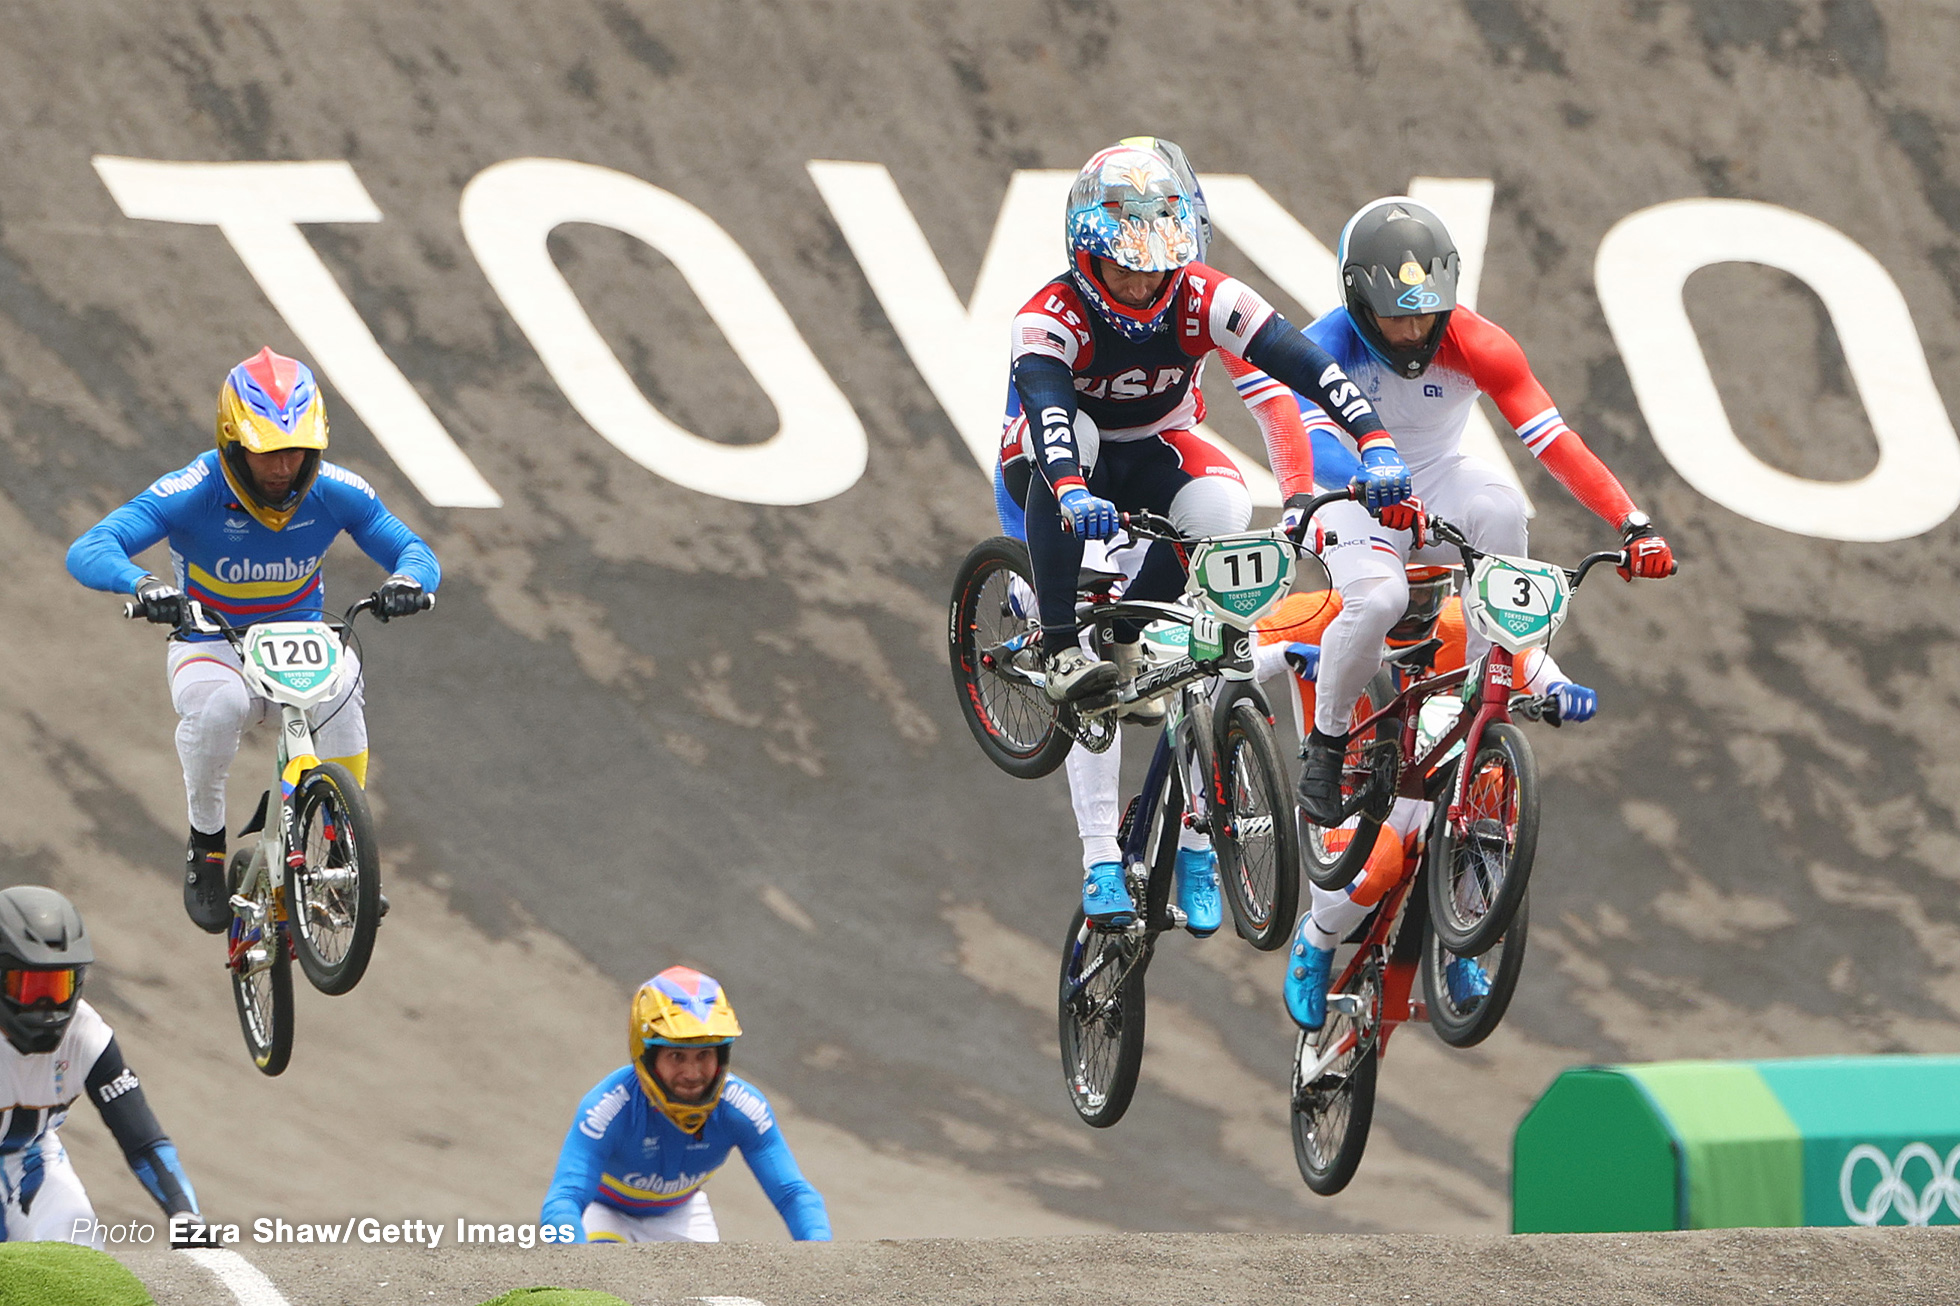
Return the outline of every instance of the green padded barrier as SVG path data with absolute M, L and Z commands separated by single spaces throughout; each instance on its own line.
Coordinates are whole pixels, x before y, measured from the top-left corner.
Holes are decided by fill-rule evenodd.
M 1758 1063 L 1763 1078 L 1783 1104 L 1803 1136 L 1802 1222 L 1812 1225 L 1884 1224 L 1960 1224 L 1960 1057 L 1893 1057 L 1873 1056 Z
M 1867 1224 L 1960 1224 L 1960 1057 L 1873 1056 L 1758 1062 L 1683 1062 L 1571 1069 L 1559 1076 L 1519 1125 L 1513 1147 L 1513 1230 L 1521 1233 Z
M 1798 1128 L 1755 1066 L 1747 1063 L 1678 1062 L 1622 1068 L 1653 1100 L 1679 1146 L 1686 1193 L 1680 1228 L 1787 1227 L 1803 1224 L 1804 1148 Z
M 1636 1082 L 1613 1068 L 1586 1068 L 1564 1071 L 1521 1122 L 1514 1137 L 1513 1232 L 1668 1230 L 1679 1227 L 1676 1145 L 1654 1103 Z

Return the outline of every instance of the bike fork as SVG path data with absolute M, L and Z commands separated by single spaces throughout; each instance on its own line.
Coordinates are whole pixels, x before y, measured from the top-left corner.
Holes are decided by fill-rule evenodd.
M 1509 701 L 1514 685 L 1514 655 L 1493 644 L 1486 656 L 1480 698 L 1470 727 L 1464 735 L 1463 751 L 1452 788 L 1447 819 L 1453 831 L 1461 831 L 1465 802 L 1477 751 L 1486 728 L 1494 722 L 1510 722 Z

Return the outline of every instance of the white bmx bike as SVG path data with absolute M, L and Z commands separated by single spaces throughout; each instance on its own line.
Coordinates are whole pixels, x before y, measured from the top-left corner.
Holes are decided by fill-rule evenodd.
M 373 822 L 361 785 L 344 765 L 317 757 L 308 710 L 333 699 L 360 669 L 348 652 L 352 623 L 362 611 L 379 611 L 378 593 L 352 604 L 342 619 L 266 622 L 235 629 L 220 614 L 187 598 L 178 632 L 224 637 L 239 654 L 246 688 L 278 705 L 281 717 L 277 746 L 277 810 L 269 788 L 238 836 L 259 835 L 253 845 L 233 851 L 225 871 L 231 909 L 227 962 L 242 1032 L 255 1066 L 268 1077 L 282 1073 L 290 1059 L 294 1026 L 291 963 L 296 956 L 310 984 L 329 996 L 353 990 L 367 969 L 385 902 L 381 895 L 381 864 Z M 124 615 L 141 617 L 141 605 L 130 603 Z M 424 595 L 423 608 L 433 606 L 433 595 Z

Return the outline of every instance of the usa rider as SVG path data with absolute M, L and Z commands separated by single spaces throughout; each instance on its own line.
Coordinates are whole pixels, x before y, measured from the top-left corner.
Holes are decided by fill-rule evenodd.
M 1242 530 L 1251 510 L 1240 473 L 1225 454 L 1192 432 L 1203 415 L 1195 383 L 1200 363 L 1215 349 L 1241 356 L 1321 403 L 1356 440 L 1367 502 L 1378 510 L 1408 496 L 1408 472 L 1371 405 L 1324 350 L 1296 330 L 1250 287 L 1200 262 L 1191 188 L 1156 152 L 1124 142 L 1099 152 L 1084 166 L 1070 192 L 1064 228 L 1071 266 L 1032 297 L 1014 319 L 1011 338 L 1013 388 L 1027 423 L 1010 427 L 1003 455 L 1004 489 L 1023 509 L 1040 615 L 1046 692 L 1056 701 L 1088 701 L 1108 695 L 1142 661 L 1139 627 L 1118 625 L 1112 662 L 1093 658 L 1080 647 L 1074 607 L 1084 540 L 1106 540 L 1117 531 L 1119 510 L 1145 508 L 1165 515 L 1187 536 Z M 1108 861 L 1092 867 L 1083 889 L 1084 911 L 1094 920 L 1119 924 L 1134 912 L 1118 866 Z M 1126 592 L 1134 600 L 1174 599 L 1185 579 L 1174 549 L 1153 545 Z

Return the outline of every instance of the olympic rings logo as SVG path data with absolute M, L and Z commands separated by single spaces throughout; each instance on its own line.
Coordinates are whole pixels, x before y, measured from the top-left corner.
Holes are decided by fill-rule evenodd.
M 1872 1144 L 1860 1144 L 1847 1154 L 1840 1173 L 1840 1191 L 1845 1215 L 1858 1226 L 1876 1226 L 1889 1213 L 1895 1211 L 1909 1226 L 1927 1226 L 1938 1213 L 1943 1203 L 1960 1219 L 1960 1146 L 1956 1146 L 1942 1162 L 1940 1155 L 1925 1142 L 1913 1142 L 1902 1149 L 1894 1160 Z M 1853 1182 L 1862 1161 L 1869 1161 L 1877 1169 L 1877 1181 L 1862 1205 L 1854 1197 Z M 1917 1192 L 1906 1182 L 1906 1170 L 1913 1161 L 1924 1162 L 1928 1172 L 1927 1181 Z

